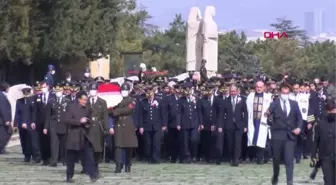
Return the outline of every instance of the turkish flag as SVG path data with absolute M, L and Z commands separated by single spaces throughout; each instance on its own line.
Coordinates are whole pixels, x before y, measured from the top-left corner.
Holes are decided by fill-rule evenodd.
M 105 100 L 107 104 L 107 108 L 112 108 L 119 104 L 122 100 L 123 99 L 120 92 L 120 86 L 116 84 L 108 83 L 106 84 L 102 84 L 98 86 L 98 93 L 97 93 L 99 97 Z

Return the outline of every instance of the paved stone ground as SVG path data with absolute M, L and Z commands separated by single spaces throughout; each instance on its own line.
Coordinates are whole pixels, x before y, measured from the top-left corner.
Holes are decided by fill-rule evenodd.
M 103 178 L 99 179 L 95 184 L 100 185 L 104 184 L 115 185 L 270 185 L 270 180 L 272 173 L 272 166 L 269 164 L 258 166 L 254 164 L 242 164 L 238 167 L 231 167 L 226 164 L 218 166 L 214 165 L 190 164 L 175 164 L 163 163 L 159 165 L 153 165 L 138 163 L 133 164 L 131 174 L 124 173 L 116 175 L 113 173 L 115 165 L 103 163 L 100 168 Z M 60 166 L 56 168 L 45 167 L 38 165 L 22 163 L 22 157 L 19 145 L 14 147 L 8 148 L 9 154 L 0 156 L 0 185 L 58 185 L 65 184 L 65 166 Z M 312 169 L 308 167 L 309 160 L 306 160 L 295 166 L 295 176 L 294 180 L 296 185 L 318 185 L 323 184 L 320 171 L 315 181 L 309 181 L 308 177 Z M 76 167 L 76 172 L 74 179 L 78 185 L 86 184 L 90 184 L 88 176 L 79 174 L 80 168 L 79 163 Z M 279 185 L 285 185 L 285 175 L 284 166 L 281 166 L 280 179 Z

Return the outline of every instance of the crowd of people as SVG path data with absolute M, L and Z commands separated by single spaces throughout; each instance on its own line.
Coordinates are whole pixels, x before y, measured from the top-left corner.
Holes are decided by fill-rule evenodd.
M 204 61 L 200 71 L 201 76 L 200 80 L 195 80 L 190 72 L 190 78 L 183 81 L 164 77 L 147 78 L 143 71 L 139 71 L 139 81 L 129 82 L 127 81 L 120 85 L 122 100 L 116 107 L 108 107 L 106 101 L 96 95 L 99 85 L 109 83 L 110 80 L 99 77 L 91 79 L 89 69 L 85 70 L 84 81 L 74 82 L 69 73 L 63 83 L 55 83 L 53 76 L 55 70 L 53 66 L 49 66 L 49 72 L 43 81 L 35 86 L 22 88 L 24 97 L 17 100 L 14 120 L 11 119 L 10 105 L 6 97 L 9 85 L 3 82 L 0 97 L 0 121 L 1 135 L 0 148 L 3 153 L 13 130 L 10 122 L 14 121 L 14 128 L 18 128 L 24 161 L 55 167 L 61 163 L 67 166 L 66 182 L 73 182 L 75 162 L 81 161 L 83 174 L 88 174 L 93 182 L 100 178 L 99 171 L 99 163 L 105 160 L 105 162 L 115 161 L 116 165 L 115 173 L 131 172 L 132 158 L 152 164 L 168 161 L 172 163 L 206 163 L 219 165 L 226 161 L 236 168 L 242 162 L 248 160 L 259 165 L 272 162 L 273 170 L 272 185 L 278 184 L 279 166 L 283 161 L 286 168 L 287 185 L 293 185 L 294 161 L 299 164 L 301 159 L 311 159 L 311 163 L 314 168 L 311 178 L 315 178 L 318 169 L 321 165 L 326 185 L 335 185 L 335 89 L 326 78 L 317 78 L 312 81 L 294 79 L 287 75 L 280 79 L 273 79 L 262 75 L 257 77 L 232 74 L 223 76 L 207 78 Z

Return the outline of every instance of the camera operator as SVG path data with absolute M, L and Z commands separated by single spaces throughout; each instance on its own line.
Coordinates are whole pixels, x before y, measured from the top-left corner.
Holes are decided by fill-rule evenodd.
M 336 99 L 332 98 L 327 100 L 326 107 L 326 115 L 322 117 L 322 118 L 315 128 L 315 132 L 313 145 L 312 152 L 312 156 L 311 161 L 313 167 L 317 162 L 317 154 L 318 152 L 318 157 L 321 163 L 322 170 L 324 177 L 324 185 L 336 185 L 335 178 L 335 127 L 336 105 L 335 100 Z

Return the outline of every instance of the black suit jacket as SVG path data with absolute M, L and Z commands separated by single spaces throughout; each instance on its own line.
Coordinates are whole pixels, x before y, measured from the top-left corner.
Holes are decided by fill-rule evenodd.
M 34 110 L 36 118 L 35 122 L 41 130 L 42 128 L 43 130 L 46 120 L 47 122 L 47 111 L 51 109 L 48 109 L 48 107 L 52 106 L 52 104 L 54 97 L 54 93 L 53 95 L 50 91 L 49 93 L 47 103 L 48 104 L 43 103 L 43 94 L 36 95 L 35 98 L 35 103 Z
M 294 129 L 299 128 L 302 130 L 303 122 L 301 113 L 297 102 L 292 100 L 288 100 L 290 105 L 290 111 L 287 117 L 287 114 L 286 116 L 281 106 L 280 100 L 279 98 L 272 102 L 269 109 L 271 118 L 272 119 L 271 130 L 272 139 L 279 140 L 296 140 L 297 137 L 292 132 Z
M 223 120 L 219 122 L 221 123 L 218 127 L 223 128 L 226 130 L 242 130 L 245 128 L 247 128 L 248 118 L 246 100 L 246 98 L 239 96 L 237 98 L 236 107 L 235 105 L 235 110 L 233 110 L 231 96 L 229 97 L 223 101 L 223 105 L 221 106 L 220 115 L 220 119 L 222 119 Z M 240 101 L 237 100 L 240 99 Z
M 0 93 L 0 126 L 5 124 L 6 122 L 10 122 L 12 121 L 12 117 L 11 106 L 9 101 L 7 97 L 1 92 Z
M 211 126 L 216 126 L 218 107 L 219 109 L 219 101 L 218 97 L 214 96 L 213 95 L 212 105 L 211 103 L 208 98 L 209 97 L 205 97 L 199 100 L 200 110 L 200 116 L 199 114 L 200 120 L 200 124 L 203 125 L 205 130 L 210 130 Z

